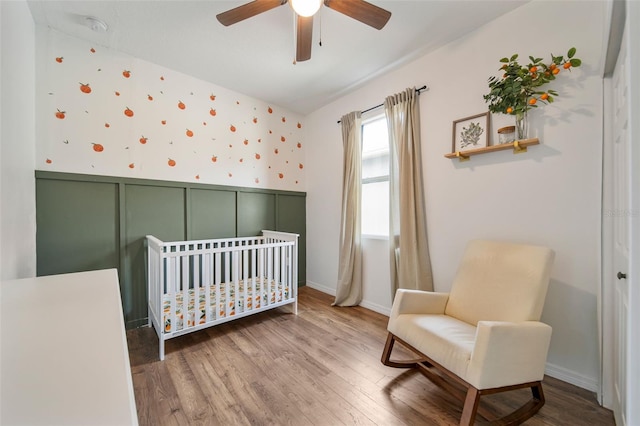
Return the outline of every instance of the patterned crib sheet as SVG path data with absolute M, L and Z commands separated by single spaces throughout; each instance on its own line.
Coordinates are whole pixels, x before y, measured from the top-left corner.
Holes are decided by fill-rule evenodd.
M 217 307 L 218 318 L 222 318 L 235 315 L 237 308 L 239 312 L 260 308 L 268 303 L 275 303 L 289 298 L 289 289 L 284 287 L 282 283 L 276 283 L 273 279 L 262 293 L 262 281 L 256 280 L 255 285 L 255 293 L 254 297 L 252 281 L 248 283 L 246 304 L 245 302 L 244 281 L 239 282 L 237 299 L 235 295 L 235 284 L 230 282 L 229 287 L 230 296 L 227 300 L 225 283 L 210 286 L 210 301 L 209 312 L 212 319 L 216 319 L 216 293 L 220 287 L 219 303 Z M 167 333 L 184 329 L 183 293 L 179 291 L 176 295 L 176 327 L 174 331 L 171 323 L 172 319 L 171 306 L 173 295 L 168 293 L 163 296 L 163 314 L 164 332 Z M 199 287 L 198 310 L 194 309 L 195 301 L 195 289 L 188 289 L 188 312 L 186 313 L 187 327 L 206 323 L 206 289 Z

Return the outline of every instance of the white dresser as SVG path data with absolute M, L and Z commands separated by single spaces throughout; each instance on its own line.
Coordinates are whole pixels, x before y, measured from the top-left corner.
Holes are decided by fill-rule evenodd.
M 0 282 L 0 425 L 138 425 L 117 273 L 116 269 L 102 270 Z

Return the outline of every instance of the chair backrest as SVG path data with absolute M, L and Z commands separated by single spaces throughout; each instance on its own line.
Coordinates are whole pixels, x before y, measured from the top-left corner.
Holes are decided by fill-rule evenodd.
M 446 315 L 452 316 L 473 325 L 482 320 L 493 321 L 538 321 L 541 315 L 546 295 L 554 254 L 550 248 L 494 241 L 474 240 L 469 242 L 453 283 L 445 311 Z

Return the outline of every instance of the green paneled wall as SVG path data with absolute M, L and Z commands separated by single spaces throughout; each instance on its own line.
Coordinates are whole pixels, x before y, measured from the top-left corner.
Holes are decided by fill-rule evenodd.
M 119 244 L 118 217 L 119 206 L 118 199 L 118 185 L 113 183 L 101 183 L 76 181 L 38 180 L 36 188 L 37 209 L 36 213 L 37 227 L 37 247 L 51 247 L 46 256 L 37 256 L 37 270 L 39 275 L 51 275 L 74 271 L 83 271 L 119 267 L 118 248 Z
M 275 229 L 275 218 L 276 214 L 275 207 L 275 200 L 276 196 L 274 194 L 254 193 L 238 193 L 238 225 L 237 230 L 238 236 L 247 236 L 260 235 L 261 230 L 266 229 Z
M 135 179 L 36 171 L 37 261 L 38 276 L 118 267 L 125 320 L 128 329 L 147 324 L 145 236 L 150 234 L 167 241 L 258 235 L 262 229 L 272 229 L 300 234 L 299 257 L 299 283 L 304 284 L 306 273 L 305 193 Z
M 186 239 L 185 226 L 185 189 L 181 188 L 144 185 L 124 185 L 124 208 L 125 213 L 124 234 L 124 268 L 120 272 L 125 284 L 122 289 L 123 307 L 127 324 L 147 317 L 146 286 L 146 254 L 145 239 L 146 235 L 153 235 L 164 241 L 177 241 Z M 142 324 L 130 324 L 134 326 Z
M 280 231 L 295 233 L 299 234 L 299 267 L 303 272 L 302 277 L 306 277 L 306 218 L 305 197 L 286 195 L 279 195 L 277 198 L 276 212 L 277 210 L 275 228 Z
M 192 189 L 190 192 L 191 199 L 190 224 L 190 229 L 188 235 L 188 239 L 202 239 L 236 237 L 236 192 L 232 191 L 211 190 L 201 189 Z

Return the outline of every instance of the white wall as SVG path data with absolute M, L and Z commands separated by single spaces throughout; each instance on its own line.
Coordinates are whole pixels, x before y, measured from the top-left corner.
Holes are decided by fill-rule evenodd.
M 543 317 L 554 329 L 548 360 L 548 374 L 592 390 L 597 390 L 599 364 L 596 297 L 599 285 L 600 204 L 602 125 L 602 81 L 598 73 L 601 68 L 605 10 L 605 2 L 551 2 L 535 0 L 399 70 L 384 76 L 308 116 L 306 120 L 308 133 L 307 174 L 308 283 L 320 289 L 336 289 L 342 154 L 340 128 L 335 122 L 345 113 L 379 104 L 386 96 L 412 86 L 428 85 L 431 89 L 421 95 L 423 160 L 429 240 L 436 291 L 448 291 L 465 244 L 472 238 L 503 239 L 549 246 L 557 252 Z M 564 73 L 550 86 L 560 93 L 555 103 L 530 112 L 530 131 L 542 144 L 530 148 L 528 153 L 516 156 L 506 151 L 475 157 L 462 164 L 442 157 L 451 149 L 451 121 L 488 110 L 481 96 L 488 91 L 487 78 L 498 73 L 500 58 L 517 52 L 523 59 L 531 55 L 549 58 L 549 53 L 563 54 L 574 45 L 584 65 L 570 73 Z M 365 281 L 365 304 L 374 304 L 388 294 L 388 288 L 371 288 L 380 284 Z M 493 130 L 512 121 L 510 117 L 497 115 L 492 118 Z M 375 258 L 364 262 L 375 265 L 389 260 Z M 374 256 L 370 250 L 364 253 L 365 258 Z
M 36 276 L 35 225 L 35 186 L 34 179 L 35 157 L 35 49 L 34 24 L 26 2 L 22 1 L 1 1 L 1 26 L 1 93 L 0 176 L 1 184 L 0 211 L 1 279 L 10 279 Z
M 37 34 L 37 141 L 36 166 L 38 170 L 178 181 L 299 191 L 303 191 L 305 185 L 303 125 L 301 116 L 288 110 L 152 63 L 39 26 Z M 55 116 L 60 110 L 66 114 L 61 118 Z

